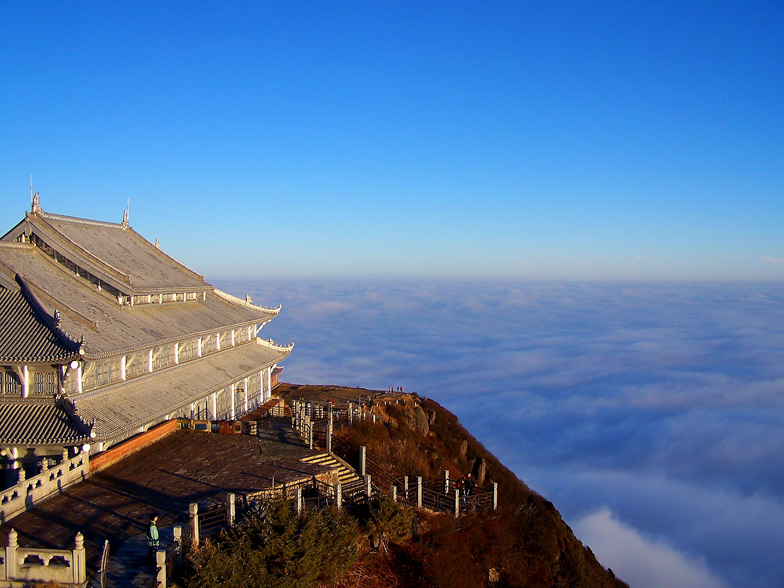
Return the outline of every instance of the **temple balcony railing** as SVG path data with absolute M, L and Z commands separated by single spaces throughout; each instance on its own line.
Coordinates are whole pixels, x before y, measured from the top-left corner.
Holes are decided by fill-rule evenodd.
M 53 494 L 59 493 L 67 487 L 86 478 L 89 472 L 89 455 L 85 452 L 81 452 L 73 458 L 68 459 L 65 451 L 63 460 L 55 466 L 48 467 L 45 459 L 42 464 L 42 470 L 39 474 L 26 478 L 24 468 L 19 468 L 19 480 L 17 484 L 0 492 L 0 524 L 4 524 L 19 514 L 32 508 L 37 504 Z

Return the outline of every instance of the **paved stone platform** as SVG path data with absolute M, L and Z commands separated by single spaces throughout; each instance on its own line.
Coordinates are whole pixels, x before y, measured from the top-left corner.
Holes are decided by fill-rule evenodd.
M 282 399 L 299 398 L 310 401 L 327 402 L 333 401 L 342 403 L 349 402 L 357 403 L 361 402 L 366 403 L 371 400 L 387 397 L 392 398 L 393 396 L 383 392 L 360 388 L 337 386 L 301 385 L 296 384 L 280 383 L 275 389 L 275 396 Z
M 270 486 L 273 476 L 276 484 L 291 483 L 324 471 L 322 467 L 297 461 L 302 457 L 313 454 L 292 432 L 288 418 L 269 418 L 261 421 L 258 436 L 240 435 L 223 435 L 191 431 L 176 431 L 51 498 L 0 527 L 0 545 L 5 546 L 11 528 L 17 529 L 20 546 L 59 548 L 71 546 L 77 532 L 84 534 L 88 569 L 92 574 L 98 570 L 105 538 L 109 539 L 114 561 L 130 568 L 145 563 L 137 562 L 139 549 L 129 549 L 137 543 L 142 546 L 151 513 L 159 514 L 159 527 L 168 529 L 186 520 L 189 502 L 204 504 L 221 499 L 229 492 L 241 494 L 262 490 Z M 118 557 L 123 551 L 123 544 L 131 540 L 125 550 L 130 555 Z M 123 584 L 118 580 L 114 586 L 135 584 Z

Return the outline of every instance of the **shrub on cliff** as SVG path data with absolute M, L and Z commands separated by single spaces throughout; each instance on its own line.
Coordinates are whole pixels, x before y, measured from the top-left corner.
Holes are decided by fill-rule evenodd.
M 298 517 L 286 502 L 270 502 L 262 509 L 251 515 L 240 525 L 222 535 L 214 542 L 207 542 L 190 558 L 188 570 L 184 576 L 183 583 L 187 588 L 306 588 L 332 583 L 339 579 L 354 562 L 357 556 L 356 543 L 358 531 L 355 520 L 344 512 L 333 509 L 310 511 Z

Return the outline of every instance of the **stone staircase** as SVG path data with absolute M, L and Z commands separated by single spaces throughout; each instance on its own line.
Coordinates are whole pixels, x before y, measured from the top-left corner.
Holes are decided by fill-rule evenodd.
M 344 495 L 350 495 L 356 492 L 362 492 L 364 487 L 363 480 L 356 470 L 355 470 L 344 461 L 336 456 L 325 451 L 320 451 L 299 460 L 301 461 L 327 467 L 337 472 L 341 486 L 341 490 Z

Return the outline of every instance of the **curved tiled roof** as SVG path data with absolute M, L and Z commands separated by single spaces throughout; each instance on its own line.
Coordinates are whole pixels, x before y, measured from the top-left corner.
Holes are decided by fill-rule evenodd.
M 51 328 L 21 290 L 0 289 L 0 362 L 17 363 L 60 363 L 79 356 L 77 344 L 69 344 Z
M 88 220 L 42 212 L 28 216 L 28 221 L 34 225 L 39 224 L 50 227 L 63 237 L 65 242 L 78 251 L 88 254 L 97 267 L 128 281 L 133 291 L 140 291 L 182 289 L 202 289 L 206 286 L 203 277 L 167 255 L 129 227 L 124 225 Z
M 267 322 L 276 316 L 278 310 L 266 310 L 251 306 L 239 299 L 235 301 L 209 290 L 206 299 L 173 304 L 152 304 L 132 306 L 120 306 L 110 294 L 98 291 L 92 284 L 78 277 L 34 246 L 0 243 L 0 273 L 11 274 L 15 272 L 22 276 L 38 300 L 51 312 L 57 308 L 62 316 L 61 328 L 74 340 L 84 336 L 84 352 L 86 358 L 101 357 L 159 344 L 164 341 L 230 328 Z
M 65 401 L 57 401 L 53 398 L 17 398 L 0 397 L 0 437 L 4 444 L 55 444 L 74 445 L 83 443 L 90 439 L 86 426 L 71 415 L 65 406 Z

